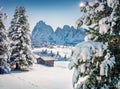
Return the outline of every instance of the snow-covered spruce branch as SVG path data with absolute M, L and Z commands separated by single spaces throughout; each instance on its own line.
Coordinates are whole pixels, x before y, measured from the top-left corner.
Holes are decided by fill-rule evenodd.
M 83 42 L 76 45 L 71 59 L 72 59 L 72 60 L 69 65 L 69 69 L 70 69 L 74 68 L 73 81 L 73 85 L 75 89 L 87 89 L 91 87 L 93 88 L 96 87 L 97 82 L 101 81 L 101 79 L 97 77 L 101 77 L 104 76 L 108 77 L 109 72 L 111 71 L 114 66 L 115 62 L 115 58 L 114 56 L 110 54 L 110 52 L 107 48 L 108 45 L 106 44 L 100 43 L 102 42 L 87 41 L 85 42 Z M 84 87 L 89 87 L 87 88 L 82 88 Z

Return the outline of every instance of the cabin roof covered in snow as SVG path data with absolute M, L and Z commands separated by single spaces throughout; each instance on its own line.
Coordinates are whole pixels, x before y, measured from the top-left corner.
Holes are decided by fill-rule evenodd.
M 54 60 L 54 58 L 50 57 L 41 57 L 42 59 L 47 60 Z

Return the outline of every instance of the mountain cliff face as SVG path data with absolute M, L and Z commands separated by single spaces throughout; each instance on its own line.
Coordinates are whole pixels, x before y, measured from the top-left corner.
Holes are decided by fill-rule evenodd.
M 54 33 L 52 27 L 48 25 L 47 25 L 42 21 L 41 21 L 37 23 L 32 32 L 31 40 L 34 41 L 48 42 L 49 42 L 49 37 L 52 36 L 50 35 Z
M 69 25 L 64 25 L 64 26 L 63 28 L 59 28 L 59 26 L 55 31 L 55 33 L 53 30 L 51 26 L 47 25 L 42 21 L 41 21 L 37 23 L 32 32 L 31 38 L 32 42 L 38 42 L 36 43 L 41 42 L 46 42 L 62 45 L 74 45 L 78 43 L 79 42 L 83 41 L 85 36 L 85 33 L 82 28 L 78 29 L 76 29 L 73 27 L 67 26 Z

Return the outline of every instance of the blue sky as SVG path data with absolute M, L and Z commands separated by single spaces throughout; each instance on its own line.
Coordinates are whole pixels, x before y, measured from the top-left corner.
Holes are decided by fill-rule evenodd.
M 79 4 L 80 0 L 0 0 L 0 5 L 4 7 L 3 8 L 2 12 L 6 12 L 7 13 L 9 17 L 5 22 L 5 25 L 6 23 L 8 28 L 9 26 L 9 24 L 11 20 L 13 17 L 14 12 L 16 7 L 19 6 L 23 6 L 25 7 L 27 12 L 25 12 L 27 13 L 25 14 L 29 16 L 29 21 L 31 29 L 32 30 L 35 25 L 38 21 L 43 20 L 45 23 L 51 25 L 55 30 L 58 27 L 63 27 L 63 25 L 67 24 L 73 26 L 75 25 L 75 21 L 79 18 L 81 14 L 79 8 Z

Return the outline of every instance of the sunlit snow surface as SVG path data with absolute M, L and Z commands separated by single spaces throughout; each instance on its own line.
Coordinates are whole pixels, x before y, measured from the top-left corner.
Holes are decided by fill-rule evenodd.
M 37 64 L 34 64 L 34 65 L 31 71 L 27 72 L 14 71 L 10 74 L 0 75 L 0 89 L 73 89 L 72 86 L 72 77 L 73 71 L 68 70 L 67 66 L 68 64 L 68 62 L 55 62 L 55 66 L 53 67 L 48 67 Z

